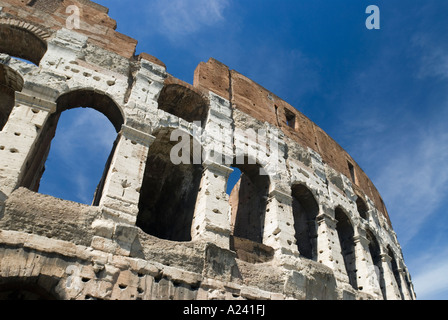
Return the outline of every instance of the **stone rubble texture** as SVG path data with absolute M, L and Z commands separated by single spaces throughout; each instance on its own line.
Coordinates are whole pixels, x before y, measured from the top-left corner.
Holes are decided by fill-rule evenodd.
M 302 299 L 363 299 L 412 300 L 416 298 L 409 273 L 385 206 L 376 188 L 350 155 L 320 128 L 289 104 L 251 80 L 214 59 L 200 63 L 194 72 L 194 84 L 186 83 L 170 75 L 162 61 L 146 53 L 135 55 L 137 41 L 115 31 L 116 22 L 108 16 L 108 9 L 87 0 L 0 0 L 0 299 L 143 299 L 236 299 L 266 299 L 279 300 Z M 102 112 L 117 129 L 117 138 L 91 206 L 38 194 L 39 183 L 59 116 L 64 110 L 78 107 L 90 107 Z M 203 148 L 205 156 L 200 163 L 173 165 L 168 158 L 174 145 L 169 136 L 175 130 L 200 139 L 192 140 Z M 244 173 L 229 197 L 226 193 L 228 177 L 236 166 L 219 160 L 240 157 L 254 161 L 237 167 Z M 74 4 L 82 10 L 80 30 L 66 29 L 67 6 Z M 249 132 L 265 131 L 264 141 Z M 256 172 L 263 167 L 270 175 L 262 177 Z M 16 58 L 22 58 L 37 64 L 31 65 Z

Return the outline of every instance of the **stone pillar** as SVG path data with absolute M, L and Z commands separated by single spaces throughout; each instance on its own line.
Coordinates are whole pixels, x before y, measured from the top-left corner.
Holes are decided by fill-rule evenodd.
M 263 244 L 270 246 L 276 251 L 276 254 L 288 254 L 297 256 L 299 255 L 295 237 L 294 220 L 292 210 L 292 196 L 279 190 L 275 189 L 270 192 L 267 203 L 263 235 Z
M 199 141 L 201 141 L 201 153 L 202 165 L 204 169 L 196 202 L 191 232 L 192 241 L 208 241 L 213 243 L 222 248 L 229 249 L 231 229 L 230 223 L 231 219 L 231 210 L 229 202 L 229 197 L 226 193 L 228 179 L 233 170 L 229 167 L 233 159 L 233 146 L 232 142 L 233 128 L 232 109 L 229 101 L 209 91 L 209 112 L 204 132 L 200 130 L 193 131 L 193 136 Z
M 95 231 L 91 246 L 96 249 L 107 252 L 128 256 L 130 253 L 132 245 L 137 235 L 137 228 L 135 225 L 137 219 L 140 190 L 142 184 L 149 148 L 155 139 L 155 137 L 125 125 L 123 125 L 119 135 L 118 141 L 108 172 L 99 204 L 102 212 L 102 217 L 93 222 L 92 227 Z
M 337 221 L 325 212 L 319 215 L 318 215 L 316 219 L 318 227 L 317 234 L 318 235 L 317 242 L 317 261 L 329 267 L 334 271 L 336 278 L 344 282 L 349 282 L 347 271 L 346 271 L 344 258 L 342 254 L 340 243 L 336 228 Z
M 376 272 L 369 250 L 369 242 L 367 238 L 359 234 L 354 236 L 355 250 L 357 273 L 357 280 L 358 290 L 366 293 L 375 295 L 379 297 L 382 297 L 379 280 L 379 278 Z
M 0 167 L 2 171 L 0 175 L 0 194 L 2 198 L 8 196 L 20 185 L 22 177 L 25 173 L 27 160 L 30 160 L 31 153 L 41 133 L 43 127 L 51 114 L 56 111 L 56 103 L 54 102 L 35 97 L 30 94 L 16 92 L 16 101 L 8 120 L 0 134 Z
M 387 300 L 401 300 L 401 295 L 399 290 L 398 285 L 394 276 L 391 263 L 392 258 L 386 253 L 381 253 L 381 264 L 383 275 L 385 298 Z
M 203 164 L 204 169 L 198 194 L 192 226 L 191 233 L 193 241 L 210 241 L 222 248 L 229 249 L 231 228 L 230 225 L 230 207 L 226 190 L 228 178 L 233 170 L 226 166 L 215 162 L 205 161 Z
M 129 126 L 123 125 L 119 135 L 119 140 L 116 146 L 115 150 L 105 182 L 102 195 L 99 204 L 102 210 L 104 217 L 112 220 L 118 223 L 122 223 L 131 225 L 135 225 L 138 213 L 138 206 L 140 194 L 140 190 L 143 180 L 148 152 L 150 146 L 156 138 L 152 136 Z

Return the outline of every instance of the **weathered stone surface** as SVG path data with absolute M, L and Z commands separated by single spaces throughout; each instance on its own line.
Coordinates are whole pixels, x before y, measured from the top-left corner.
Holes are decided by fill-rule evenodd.
M 165 63 L 146 53 L 135 56 L 136 41 L 115 31 L 116 22 L 107 15 L 107 9 L 88 0 L 69 1 L 83 10 L 81 29 L 66 29 L 67 1 L 37 1 L 3 0 L 0 12 L 0 299 L 130 299 L 276 299 L 415 299 L 411 280 L 385 206 L 376 188 L 357 164 L 334 140 L 291 105 L 246 77 L 212 58 L 195 69 L 193 85 L 167 74 Z M 84 205 L 37 193 L 40 179 L 60 114 L 65 110 L 79 107 L 94 108 L 108 117 L 118 133 L 91 205 Z M 191 152 L 176 164 L 172 157 L 181 136 L 187 139 L 182 150 Z M 226 190 L 230 174 L 238 168 L 243 172 L 240 181 L 228 196 Z M 29 59 L 34 65 L 15 58 Z

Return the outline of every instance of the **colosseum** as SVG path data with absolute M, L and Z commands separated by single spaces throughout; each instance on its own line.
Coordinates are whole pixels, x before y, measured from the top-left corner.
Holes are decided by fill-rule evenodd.
M 379 192 L 353 158 L 318 126 L 292 106 L 255 82 L 213 58 L 197 64 L 192 85 L 169 75 L 163 62 L 147 53 L 136 54 L 137 41 L 116 31 L 116 21 L 108 16 L 108 9 L 88 0 L 0 0 L 0 299 L 113 300 L 415 300 L 413 285 L 387 211 Z M 39 185 L 60 115 L 66 110 L 80 107 L 93 108 L 106 116 L 116 129 L 116 138 L 90 206 L 39 193 Z M 82 10 L 79 28 L 67 28 L 67 8 L 71 4 Z M 232 192 L 227 192 L 228 177 L 237 170 L 242 173 Z

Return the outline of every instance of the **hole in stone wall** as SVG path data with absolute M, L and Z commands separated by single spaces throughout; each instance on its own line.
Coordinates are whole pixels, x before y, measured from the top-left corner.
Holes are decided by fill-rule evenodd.
M 287 109 L 285 109 L 285 114 L 286 122 L 287 126 L 292 127 L 290 128 L 295 129 L 296 125 L 296 118 L 295 114 L 291 111 Z
M 351 181 L 355 184 L 357 183 L 356 179 L 355 170 L 353 164 L 351 162 L 347 162 L 350 175 L 350 177 Z
M 311 191 L 305 186 L 301 184 L 292 186 L 293 206 L 294 225 L 296 242 L 301 255 L 309 259 L 317 261 L 317 227 L 316 218 L 319 212 L 319 207 Z

